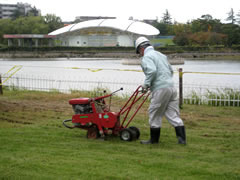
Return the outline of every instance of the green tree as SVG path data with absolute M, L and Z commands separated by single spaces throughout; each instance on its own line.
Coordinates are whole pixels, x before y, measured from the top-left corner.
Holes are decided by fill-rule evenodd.
M 166 10 L 164 14 L 163 12 L 163 16 L 161 21 L 165 24 L 169 24 L 168 25 L 172 24 L 172 19 L 170 14 L 166 8 Z
M 222 27 L 222 33 L 226 34 L 227 36 L 227 38 L 226 45 L 230 47 L 234 44 L 240 44 L 240 27 L 239 25 L 231 24 L 224 24 Z
M 195 33 L 181 33 L 175 36 L 173 42 L 178 45 L 182 46 L 187 45 L 199 45 L 203 46 L 210 45 L 225 45 L 225 44 L 227 41 L 227 35 L 214 32 L 197 32 Z
M 153 25 L 159 30 L 161 35 L 173 35 L 174 33 L 174 29 L 173 25 L 171 21 L 172 19 L 170 14 L 166 8 L 166 12 L 162 14 L 164 15 L 163 16 L 160 22 L 161 23 L 157 23 Z
M 39 16 L 28 16 L 24 17 L 20 17 L 14 20 L 8 19 L 0 19 L 0 44 L 7 44 L 7 40 L 5 39 L 3 39 L 3 35 L 6 34 L 47 34 L 49 29 L 48 24 L 46 24 L 43 17 Z
M 209 14 L 205 14 L 207 15 L 202 15 L 201 18 L 207 21 L 209 21 L 213 19 L 213 17 Z
M 53 14 L 46 14 L 48 15 L 44 16 L 44 21 L 45 19 L 46 24 L 48 24 L 49 28 L 48 32 L 51 32 L 59 28 L 63 27 L 64 24 L 63 23 L 60 17 L 57 16 Z
M 227 41 L 227 35 L 214 32 L 210 32 L 208 37 L 207 40 L 206 39 L 208 45 L 225 45 Z
M 211 45 L 224 45 L 226 41 L 227 36 L 226 35 L 214 32 L 199 32 L 195 33 L 188 37 L 189 39 L 190 44 L 193 45 L 204 45 L 202 46 Z
M 189 45 L 189 38 L 188 40 L 189 33 L 181 32 L 179 33 L 173 38 L 173 42 L 177 45 L 182 46 Z
M 179 23 L 180 24 L 175 24 L 173 25 L 173 29 L 174 33 L 172 34 L 177 35 L 181 33 L 191 33 L 191 25 L 187 24 L 183 24 Z
M 6 39 L 3 38 L 3 35 L 6 34 L 13 34 L 14 32 L 13 24 L 11 19 L 0 19 L 0 44 L 5 44 L 7 43 Z
M 48 32 L 48 26 L 45 22 L 43 17 L 39 16 L 30 16 L 28 17 L 21 17 L 13 21 L 14 26 L 15 34 L 47 34 Z
M 230 21 L 232 25 L 233 24 L 234 24 L 236 20 L 235 17 L 234 12 L 232 7 L 231 9 L 228 13 L 227 12 L 228 16 L 226 20 L 226 21 Z
M 29 11 L 28 11 L 27 15 L 30 16 L 38 16 L 39 15 L 39 11 L 37 10 L 35 6 Z
M 20 7 L 15 10 L 14 11 L 12 15 L 11 16 L 12 19 L 17 19 L 17 18 L 25 16 L 25 11 L 23 7 L 19 6 Z
M 215 32 L 220 33 L 221 31 L 221 25 L 222 25 L 220 21 L 221 20 L 215 19 L 213 19 L 211 15 L 207 14 L 208 15 L 202 15 L 201 18 L 196 19 L 191 22 L 191 28 L 193 33 L 200 32 Z
M 240 9 L 239 11 L 236 16 L 237 16 L 236 21 L 239 25 L 240 23 Z
M 159 30 L 161 35 L 168 35 L 168 25 L 164 23 L 161 22 L 155 25 L 155 27 Z

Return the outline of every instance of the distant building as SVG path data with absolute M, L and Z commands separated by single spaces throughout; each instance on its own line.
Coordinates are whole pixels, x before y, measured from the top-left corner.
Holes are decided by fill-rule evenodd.
M 134 46 L 135 40 L 140 36 L 145 36 L 150 39 L 160 34 L 159 30 L 152 26 L 143 22 L 130 20 L 110 19 L 96 19 L 72 24 L 56 30 L 48 34 L 55 36 L 60 46 L 76 46 L 97 47 L 101 47 L 106 46 L 110 47 L 117 46 L 126 47 L 130 47 Z
M 75 19 L 76 22 L 80 22 L 92 20 L 99 19 L 116 19 L 116 17 L 110 17 L 106 16 L 108 17 L 98 16 L 77 16 Z
M 157 18 L 155 19 L 143 19 L 143 23 L 144 22 L 148 24 L 154 25 L 154 24 L 158 23 L 158 19 Z
M 18 3 L 16 4 L 0 4 L 0 19 L 7 19 L 12 18 L 12 17 L 16 11 L 20 12 L 21 14 L 26 15 L 32 10 L 35 8 L 32 8 L 30 4 L 26 3 Z M 40 10 L 37 10 L 37 14 L 40 15 Z
M 53 46 L 54 42 L 53 43 L 55 36 L 51 35 L 39 34 L 5 34 L 4 33 L 3 38 L 8 39 L 8 46 L 30 47 L 34 46 L 36 47 L 45 45 L 46 41 L 41 41 L 41 39 L 43 39 L 47 40 L 49 46 Z
M 128 20 L 139 21 L 149 24 L 153 25 L 157 23 L 158 23 L 158 19 L 156 16 L 156 19 L 144 19 L 142 20 L 136 19 L 135 20 L 133 16 L 130 16 Z

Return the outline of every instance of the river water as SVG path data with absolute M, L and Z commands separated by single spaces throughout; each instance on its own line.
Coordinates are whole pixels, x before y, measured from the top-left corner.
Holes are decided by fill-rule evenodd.
M 12 77 L 16 76 L 41 77 L 46 77 L 50 79 L 72 81 L 78 80 L 81 81 L 85 81 L 85 85 L 89 82 L 101 83 L 104 87 L 108 84 L 115 83 L 114 88 L 120 87 L 126 84 L 130 85 L 129 90 L 130 92 L 138 85 L 142 84 L 144 80 L 144 76 L 143 72 L 139 72 L 141 69 L 140 65 L 123 65 L 121 59 L 84 59 L 72 58 L 68 59 L 64 58 L 39 59 L 35 58 L 29 59 L 22 59 L 0 59 L 0 74 L 4 74 L 8 76 L 17 68 L 11 70 L 11 67 L 18 66 L 20 70 L 15 73 Z M 178 74 L 177 72 L 178 68 L 182 68 L 184 72 L 183 79 L 184 86 L 201 87 L 222 87 L 238 89 L 240 88 L 240 75 L 235 75 L 234 73 L 240 73 L 240 61 L 224 60 L 185 60 L 185 64 L 181 65 L 172 65 L 175 72 L 174 77 L 175 84 L 178 84 Z M 70 87 L 71 83 L 66 86 L 73 89 L 76 87 Z M 208 72 L 210 74 L 205 74 L 204 72 Z M 226 73 L 232 73 L 234 74 L 224 74 Z

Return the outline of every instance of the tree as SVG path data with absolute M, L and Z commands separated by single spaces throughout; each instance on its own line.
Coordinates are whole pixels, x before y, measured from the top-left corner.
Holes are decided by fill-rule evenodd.
M 190 35 L 187 33 L 182 32 L 184 33 L 179 33 L 173 38 L 173 42 L 177 45 L 182 46 L 189 45 L 188 36 Z
M 171 20 L 172 20 L 171 16 L 167 9 L 166 10 L 166 11 L 167 12 L 163 13 L 162 22 L 165 24 L 170 24 L 168 25 L 172 24 Z
M 213 32 L 214 33 L 210 33 L 207 39 L 208 46 L 209 45 L 225 45 L 227 41 L 227 35 Z
M 155 27 L 159 30 L 161 35 L 168 35 L 168 25 L 164 23 L 161 22 L 155 25 Z
M 48 26 L 45 22 L 43 17 L 37 16 L 31 16 L 27 17 L 21 17 L 12 22 L 14 25 L 13 27 L 15 32 L 13 33 L 18 34 L 47 34 L 48 32 Z
M 234 13 L 233 8 L 231 8 L 230 12 L 226 13 L 228 14 L 228 16 L 226 20 L 227 21 L 231 21 L 231 24 L 234 24 L 236 20 L 235 17 Z
M 208 15 L 202 15 L 201 18 L 196 19 L 191 22 L 192 28 L 191 28 L 193 33 L 200 32 L 215 32 L 220 33 L 221 31 L 221 25 L 222 25 L 220 20 L 216 19 L 213 19 L 211 15 L 207 14 Z
M 226 45 L 230 47 L 234 44 L 240 44 L 240 27 L 239 25 L 231 24 L 224 24 L 222 27 L 222 33 L 226 34 L 227 36 L 227 40 Z
M 163 15 L 162 20 L 161 19 L 160 23 L 154 23 L 153 25 L 160 31 L 161 35 L 172 35 L 174 34 L 174 30 L 171 20 L 172 19 L 170 14 L 169 13 L 167 9 L 166 11 Z
M 184 24 L 178 23 L 180 24 L 175 24 L 173 25 L 173 29 L 174 33 L 172 34 L 177 35 L 181 33 L 191 33 L 191 26 L 188 24 Z
M 57 15 L 51 14 L 46 14 L 48 15 L 44 16 L 44 21 L 45 19 L 46 24 L 48 24 L 49 28 L 48 32 L 51 32 L 59 28 L 63 27 L 63 24 L 61 18 L 56 16 Z
M 30 16 L 38 16 L 39 15 L 39 11 L 37 10 L 35 6 L 31 9 L 31 10 L 27 12 L 27 15 Z
M 240 9 L 238 13 L 236 16 L 237 16 L 236 21 L 239 25 L 240 23 Z
M 201 18 L 207 21 L 209 21 L 213 19 L 213 17 L 211 15 L 207 14 L 206 15 L 202 15 Z
M 13 14 L 11 16 L 12 19 L 16 19 L 20 17 L 25 16 L 25 12 L 24 9 L 20 8 L 16 8 L 18 9 L 14 10 Z
M 13 26 L 12 21 L 11 19 L 0 19 L 0 44 L 6 44 L 7 42 L 7 40 L 3 38 L 3 35 L 6 34 L 12 34 L 14 33 L 13 28 L 14 30 Z
M 48 32 L 49 27 L 48 26 L 45 22 L 43 17 L 39 16 L 27 16 L 25 17 L 20 17 L 14 20 L 10 19 L 0 19 L 0 44 L 7 44 L 7 40 L 5 39 L 3 39 L 3 35 L 6 34 L 47 34 Z
M 181 33 L 175 36 L 173 40 L 174 43 L 181 46 L 188 45 L 204 45 L 202 46 L 211 45 L 225 45 L 227 40 L 227 35 L 213 32 L 199 32 L 195 33 Z

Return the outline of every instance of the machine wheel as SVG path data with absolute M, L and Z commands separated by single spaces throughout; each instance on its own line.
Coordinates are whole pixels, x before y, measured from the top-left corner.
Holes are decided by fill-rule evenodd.
M 92 139 L 96 139 L 100 136 L 98 130 L 97 126 L 94 125 L 94 126 L 89 127 L 87 131 L 87 138 Z
M 135 134 L 133 130 L 128 128 L 124 129 L 120 132 L 120 139 L 126 141 L 132 141 L 134 138 L 134 134 Z
M 137 127 L 133 126 L 132 126 L 128 128 L 134 131 L 136 135 L 136 139 L 139 139 L 140 135 L 140 131 Z

